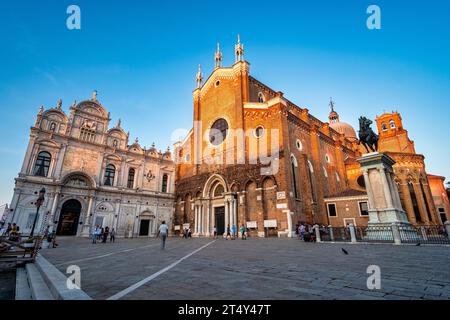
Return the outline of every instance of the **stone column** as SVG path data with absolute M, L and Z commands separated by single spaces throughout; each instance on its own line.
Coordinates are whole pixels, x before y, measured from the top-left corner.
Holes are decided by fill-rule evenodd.
M 230 207 L 230 227 L 231 227 L 235 224 L 234 215 L 234 201 L 232 198 L 229 203 Z
M 209 205 L 206 204 L 205 206 L 206 222 L 206 234 L 205 234 L 208 238 L 210 235 L 211 230 L 210 223 L 211 219 L 210 218 L 210 214 Z
M 391 193 L 390 186 L 386 175 L 387 173 L 385 168 L 380 168 L 379 171 L 382 183 L 387 206 L 387 208 L 394 208 Z
M 237 228 L 237 232 L 238 234 L 239 227 L 237 211 L 238 211 L 238 200 L 236 199 L 234 199 L 233 204 L 234 216 L 234 220 Z
M 51 211 L 51 217 L 52 221 L 51 223 L 53 224 L 59 199 L 60 192 L 58 191 L 56 191 L 54 197 L 52 206 Z
M 225 232 L 226 234 L 227 227 L 229 223 L 229 201 L 227 200 L 225 200 Z
M 30 138 L 26 153 L 22 166 L 21 170 L 21 174 L 25 174 L 28 172 L 27 170 L 29 166 L 31 158 L 35 140 L 36 138 L 35 136 L 31 135 Z
M 198 233 L 198 207 L 199 206 L 195 205 L 194 210 L 194 235 L 197 235 Z
M 413 186 L 414 190 L 417 200 L 421 218 L 423 222 L 423 223 L 428 224 L 429 222 L 428 214 L 427 212 L 426 205 L 419 183 L 413 183 Z
M 285 211 L 286 213 L 288 228 L 288 237 L 293 237 L 295 236 L 295 232 L 293 232 L 292 214 L 293 213 L 289 211 L 291 210 L 287 210 Z
M 351 243 L 356 243 L 357 241 L 356 237 L 355 226 L 352 224 L 350 224 L 349 227 L 351 239 Z
M 372 189 L 368 175 L 368 170 L 363 170 L 363 174 L 365 183 L 368 196 L 369 207 L 370 209 L 374 208 L 374 204 L 373 193 Z
M 450 237 L 450 221 L 446 221 L 444 224 L 447 234 L 448 237 Z
M 399 228 L 397 224 L 396 223 L 392 223 L 392 232 L 394 240 L 394 244 L 398 245 L 401 244 L 401 238 Z
M 415 224 L 417 223 L 415 216 L 414 209 L 412 203 L 412 201 L 408 185 L 408 182 L 405 181 L 404 183 L 400 183 L 401 188 L 404 202 L 405 208 L 403 208 L 406 212 L 410 223 Z
M 200 234 L 203 235 L 204 235 L 204 216 L 203 207 L 201 206 L 199 206 L 200 216 Z
M 61 173 L 64 160 L 66 152 L 67 145 L 65 144 L 63 144 L 58 154 L 58 159 L 54 172 L 54 177 L 57 179 L 61 178 Z
M 314 226 L 316 238 L 316 242 L 322 242 L 321 240 L 320 229 L 318 225 L 317 224 Z
M 89 196 L 89 199 L 88 206 L 85 218 L 82 232 L 82 236 L 89 236 L 90 234 L 90 223 L 89 225 L 90 216 L 92 209 L 94 196 Z
M 394 174 L 390 172 L 386 172 L 389 178 L 388 180 L 390 183 L 390 188 L 393 192 L 392 193 L 393 197 L 393 201 L 395 208 L 402 209 L 403 209 L 401 203 L 398 190 L 397 185 L 394 180 Z

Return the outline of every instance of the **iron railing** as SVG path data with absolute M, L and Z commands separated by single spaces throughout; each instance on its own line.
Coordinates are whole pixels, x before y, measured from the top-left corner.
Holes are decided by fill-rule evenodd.
M 388 243 L 393 243 L 394 239 L 391 226 L 371 226 L 369 227 L 355 227 L 356 241 L 361 242 L 367 242 Z
M 419 226 L 410 228 L 403 226 L 399 226 L 400 237 L 402 243 L 410 243 L 433 244 L 450 244 L 449 236 L 446 231 L 445 227 L 441 226 L 434 225 L 430 226 Z
M 415 226 L 403 224 L 393 226 L 380 226 L 354 227 L 355 231 L 355 238 L 356 242 L 389 243 L 394 243 L 394 233 L 393 228 L 397 228 L 401 243 L 410 244 L 442 244 L 446 245 L 450 244 L 450 238 L 444 226 L 433 225 L 431 226 Z M 351 238 L 350 227 L 330 227 L 321 227 L 320 230 L 321 241 L 328 242 L 352 242 Z

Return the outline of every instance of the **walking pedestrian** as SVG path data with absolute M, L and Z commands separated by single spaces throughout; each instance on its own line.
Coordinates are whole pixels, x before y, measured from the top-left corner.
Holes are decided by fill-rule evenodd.
M 239 231 L 240 231 L 241 235 L 241 239 L 244 240 L 246 240 L 247 239 L 246 234 L 246 229 L 244 225 L 245 224 L 242 224 Z
M 114 244 L 115 240 L 115 230 L 113 227 L 110 233 L 110 242 L 113 242 Z
M 215 239 L 217 239 L 217 228 L 214 224 L 213 230 L 213 234 Z
M 109 233 L 109 227 L 107 226 L 104 230 L 103 234 L 101 235 L 103 236 L 102 243 L 106 243 Z
M 97 239 L 98 235 L 98 225 L 97 225 L 93 228 L 92 233 L 92 243 L 95 244 L 96 244 Z
M 237 226 L 234 224 L 233 223 L 232 230 L 232 239 L 233 241 L 236 237 L 237 231 Z
M 161 250 L 163 250 L 165 249 L 165 245 L 166 239 L 168 235 L 168 231 L 169 229 L 165 222 L 166 221 L 162 221 L 162 223 L 159 228 L 157 236 L 161 236 Z
M 228 223 L 226 230 L 226 239 L 227 241 L 229 236 L 231 240 L 231 229 L 229 224 Z

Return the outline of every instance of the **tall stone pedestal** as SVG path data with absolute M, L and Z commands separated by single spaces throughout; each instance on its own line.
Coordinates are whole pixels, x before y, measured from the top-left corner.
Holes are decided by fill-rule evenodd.
M 396 239 L 398 234 L 397 230 L 415 235 L 415 230 L 408 221 L 407 216 L 402 207 L 396 183 L 394 181 L 394 175 L 392 167 L 395 163 L 394 159 L 383 153 L 376 152 L 367 154 L 357 159 L 361 166 L 364 177 L 365 184 L 369 200 L 369 219 L 367 235 L 368 240 L 393 240 L 397 243 L 401 239 Z M 392 228 L 394 232 L 390 232 L 388 227 Z M 386 232 L 381 231 L 386 229 Z

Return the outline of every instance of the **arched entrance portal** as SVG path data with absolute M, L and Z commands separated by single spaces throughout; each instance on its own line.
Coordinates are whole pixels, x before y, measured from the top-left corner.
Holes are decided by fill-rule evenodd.
M 77 232 L 77 229 L 81 211 L 81 203 L 74 199 L 65 202 L 62 207 L 59 219 L 57 230 L 57 235 L 70 236 L 75 236 Z

